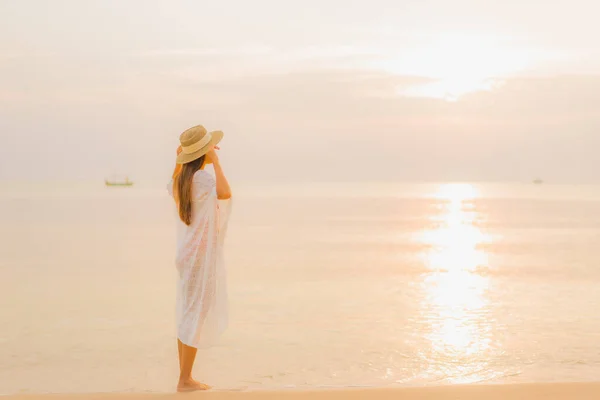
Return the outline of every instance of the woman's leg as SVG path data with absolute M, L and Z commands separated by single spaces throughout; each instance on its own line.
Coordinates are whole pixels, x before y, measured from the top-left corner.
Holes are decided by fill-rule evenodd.
M 179 365 L 180 369 L 180 373 L 181 373 L 182 365 L 182 349 L 183 343 L 178 339 L 177 338 L 178 353 Z
M 197 351 L 197 349 L 186 345 L 178 340 L 178 346 L 181 350 L 180 355 L 180 376 L 177 390 L 181 392 L 200 390 L 206 390 L 210 389 L 210 386 L 196 381 L 192 378 L 192 371 Z

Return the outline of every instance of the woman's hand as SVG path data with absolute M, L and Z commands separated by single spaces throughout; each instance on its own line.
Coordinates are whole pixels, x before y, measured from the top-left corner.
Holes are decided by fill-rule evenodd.
M 219 150 L 221 149 L 217 146 L 214 146 L 207 154 L 207 158 L 210 163 L 214 164 L 218 164 L 219 162 L 219 158 L 217 152 L 214 150 Z
M 231 189 L 220 164 L 217 152 L 214 150 L 219 150 L 218 146 L 217 145 L 207 153 L 208 158 L 213 164 L 216 180 L 216 186 L 217 198 L 223 200 L 231 198 Z

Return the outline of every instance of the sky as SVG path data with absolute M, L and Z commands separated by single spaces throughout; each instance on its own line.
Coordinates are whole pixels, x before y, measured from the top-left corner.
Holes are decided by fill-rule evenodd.
M 225 132 L 220 158 L 232 181 L 527 181 L 539 177 L 561 183 L 600 183 L 600 36 L 600 3 L 592 0 L 494 0 L 306 0 L 299 2 L 268 0 L 185 1 L 181 0 L 0 0 L 0 181 L 100 180 L 115 173 L 128 175 L 137 181 L 169 179 L 180 132 L 198 123 Z

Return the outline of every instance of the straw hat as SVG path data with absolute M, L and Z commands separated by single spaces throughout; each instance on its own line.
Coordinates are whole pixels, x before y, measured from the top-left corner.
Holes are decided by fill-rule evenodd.
M 201 124 L 188 129 L 180 135 L 180 140 L 182 151 L 177 157 L 176 162 L 178 164 L 185 164 L 193 161 L 201 157 L 207 153 L 216 145 L 220 142 L 223 137 L 223 132 L 219 131 L 208 132 Z

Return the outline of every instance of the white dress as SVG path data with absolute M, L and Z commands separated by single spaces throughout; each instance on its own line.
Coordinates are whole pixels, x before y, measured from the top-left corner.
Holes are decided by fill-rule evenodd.
M 212 175 L 200 169 L 193 177 L 192 194 L 193 203 L 191 225 L 187 226 L 178 216 L 177 237 L 176 266 L 178 272 L 177 295 L 177 332 L 179 340 L 189 346 L 198 348 L 212 345 L 228 326 L 228 303 L 226 281 L 226 273 L 223 256 L 223 248 L 227 225 L 231 209 L 231 200 L 217 200 L 216 183 Z M 173 181 L 168 186 L 169 193 L 173 196 Z

